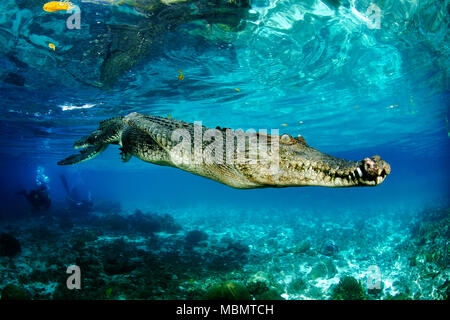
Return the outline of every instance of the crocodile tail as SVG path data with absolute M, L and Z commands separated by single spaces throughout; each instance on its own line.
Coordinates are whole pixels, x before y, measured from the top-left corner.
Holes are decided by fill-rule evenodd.
M 77 154 L 74 154 L 56 163 L 59 165 L 70 165 L 83 162 L 94 158 L 104 151 L 107 148 L 108 144 L 103 144 L 101 145 L 91 146 L 86 148 L 82 150 Z

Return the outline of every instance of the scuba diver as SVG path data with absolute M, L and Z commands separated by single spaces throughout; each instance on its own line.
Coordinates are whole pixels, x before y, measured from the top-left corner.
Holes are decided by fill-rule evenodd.
M 36 184 L 36 188 L 27 193 L 25 190 L 18 191 L 18 194 L 23 195 L 27 201 L 28 201 L 35 211 L 38 211 L 42 209 L 48 210 L 51 204 L 51 200 L 49 194 L 49 186 L 48 188 L 49 181 L 49 177 L 45 173 L 44 167 L 39 166 L 36 170 L 36 176 L 35 180 Z
M 49 195 L 47 186 L 45 184 L 41 184 L 41 185 L 27 193 L 25 190 L 20 191 L 19 194 L 23 195 L 33 208 L 34 210 L 38 211 L 42 209 L 47 210 L 48 210 L 51 204 L 51 200 Z
M 90 192 L 88 192 L 87 197 L 81 194 L 77 188 L 75 187 L 70 190 L 68 184 L 66 177 L 64 175 L 60 175 L 60 178 L 66 192 L 66 200 L 68 203 L 70 208 L 77 211 L 87 213 L 92 211 L 93 207 L 93 203 Z

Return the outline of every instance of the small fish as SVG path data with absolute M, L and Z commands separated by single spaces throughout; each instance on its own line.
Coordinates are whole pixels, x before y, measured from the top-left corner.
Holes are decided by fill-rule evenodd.
M 299 124 L 303 124 L 305 122 L 303 121 L 299 121 Z
M 43 7 L 43 10 L 47 12 L 51 12 L 62 11 L 70 10 L 74 8 L 73 4 L 71 2 L 65 1 L 50 1 L 52 2 L 45 3 Z
M 240 89 L 236 88 L 234 89 L 238 92 L 240 92 Z
M 285 123 L 283 123 L 282 126 L 284 126 L 284 127 L 288 125 Z
M 396 107 L 398 107 L 398 105 L 392 105 L 388 107 L 391 109 L 392 109 Z
M 180 74 L 178 76 L 178 80 L 183 80 L 184 78 L 183 71 L 182 70 L 178 70 L 178 71 Z
M 54 52 L 56 48 L 54 44 L 53 43 L 49 43 L 48 45 L 49 49 L 50 47 Z
M 172 118 L 172 117 L 169 113 L 167 116 L 167 119 L 171 120 Z

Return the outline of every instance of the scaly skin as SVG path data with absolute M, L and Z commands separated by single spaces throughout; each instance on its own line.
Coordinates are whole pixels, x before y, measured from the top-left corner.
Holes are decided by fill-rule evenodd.
M 57 163 L 60 165 L 74 164 L 91 159 L 102 152 L 108 144 L 116 144 L 121 146 L 122 160 L 127 161 L 134 156 L 144 161 L 159 165 L 175 167 L 216 181 L 235 188 L 243 189 L 273 187 L 314 186 L 337 187 L 368 186 L 380 185 L 391 170 L 389 164 L 377 156 L 357 161 L 349 161 L 328 155 L 308 146 L 302 137 L 294 138 L 286 134 L 280 136 L 257 133 L 245 133 L 247 144 L 245 149 L 239 149 L 237 142 L 228 138 L 240 134 L 235 131 L 218 128 L 214 130 L 181 121 L 132 113 L 126 116 L 114 118 L 101 122 L 99 129 L 74 144 L 75 148 L 87 148 Z M 252 139 L 259 141 L 268 141 L 267 158 L 252 157 L 248 142 Z M 195 149 L 195 143 L 189 143 L 185 149 L 179 148 L 187 141 L 191 142 L 200 141 L 201 148 Z M 179 132 L 187 133 L 192 140 L 173 136 Z M 214 139 L 198 139 L 199 134 L 204 138 L 209 134 L 214 135 Z M 201 156 L 211 151 L 213 158 L 206 159 Z M 180 155 L 184 156 L 184 162 L 180 162 Z M 275 150 L 278 144 L 278 154 Z M 243 155 L 243 160 L 238 156 Z M 184 153 L 178 152 L 184 149 Z

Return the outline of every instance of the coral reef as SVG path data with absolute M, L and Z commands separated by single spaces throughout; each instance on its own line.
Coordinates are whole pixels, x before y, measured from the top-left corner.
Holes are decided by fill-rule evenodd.
M 176 299 L 340 299 L 448 299 L 450 287 L 448 263 L 449 212 L 447 208 L 435 208 L 402 215 L 376 213 L 360 221 L 353 212 L 341 212 L 335 215 L 304 214 L 300 216 L 289 212 L 252 215 L 249 224 L 244 211 L 229 211 L 227 220 L 223 222 L 221 211 L 200 217 L 187 210 L 167 214 L 136 212 L 99 212 L 78 216 L 60 212 L 56 205 L 48 215 L 28 218 L 25 224 L 18 220 L 0 222 L 0 288 L 3 292 L 2 299 Z M 67 275 L 66 270 L 69 265 L 78 265 L 81 271 L 82 290 L 69 290 L 66 286 Z M 271 224 L 267 221 L 280 221 Z
M 367 295 L 364 288 L 360 282 L 351 276 L 344 276 L 339 282 L 332 290 L 332 299 L 337 300 L 367 300 Z
M 189 231 L 186 235 L 186 242 L 191 245 L 196 244 L 202 241 L 206 241 L 208 238 L 208 234 L 205 232 L 197 230 L 191 230 L 193 231 Z
M 324 245 L 322 251 L 323 254 L 328 256 L 332 256 L 338 252 L 338 247 L 334 241 L 332 240 L 327 240 Z
M 21 252 L 21 249 L 20 242 L 15 238 L 11 235 L 6 233 L 2 233 L 1 235 L 0 233 L 0 256 L 6 256 L 10 257 L 16 255 Z
M 1 292 L 1 300 L 29 300 L 31 299 L 31 295 L 23 288 L 13 284 L 10 284 L 5 286 Z
M 252 300 L 249 292 L 247 288 L 242 284 L 234 282 L 228 281 L 226 282 L 217 284 L 210 288 L 207 292 L 204 297 L 205 300 Z

